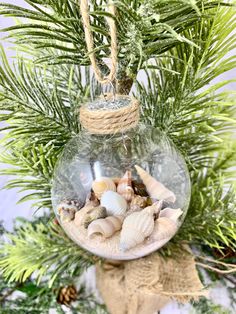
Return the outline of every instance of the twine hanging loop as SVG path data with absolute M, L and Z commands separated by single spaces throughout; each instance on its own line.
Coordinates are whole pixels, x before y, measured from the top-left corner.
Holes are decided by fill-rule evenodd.
M 84 25 L 85 39 L 89 56 L 94 72 L 96 78 L 99 83 L 103 84 L 107 84 L 111 82 L 115 79 L 116 74 L 117 62 L 117 39 L 115 19 L 108 17 L 106 19 L 110 29 L 111 45 L 111 67 L 109 75 L 107 77 L 103 77 L 98 65 L 95 54 L 94 49 L 94 42 L 90 23 L 89 10 L 88 0 L 80 0 L 80 8 L 83 24 Z M 108 7 L 108 12 L 114 16 L 115 16 L 115 7 L 114 3 L 109 0 Z

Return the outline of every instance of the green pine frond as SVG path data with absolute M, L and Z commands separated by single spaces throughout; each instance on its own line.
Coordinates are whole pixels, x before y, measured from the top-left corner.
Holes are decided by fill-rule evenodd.
M 84 251 L 71 241 L 65 234 L 60 227 L 49 222 L 46 224 L 40 221 L 35 223 L 26 222 L 14 233 L 5 234 L 9 241 L 0 246 L 0 266 L 2 274 L 10 281 L 8 282 L 16 281 L 25 282 L 33 273 L 38 282 L 39 282 L 44 275 L 50 272 L 50 280 L 49 285 L 52 285 L 55 279 L 66 274 L 71 276 L 75 275 L 80 275 L 89 265 L 94 264 L 97 258 L 90 255 Z
M 179 1 L 171 0 L 159 1 L 155 0 L 149 1 L 131 1 L 117 0 L 115 3 L 117 10 L 116 16 L 120 51 L 119 52 L 119 60 L 128 75 L 136 75 L 138 71 L 147 60 L 158 55 L 183 42 L 187 42 L 191 46 L 196 46 L 195 42 L 188 39 L 184 33 L 196 24 L 210 9 L 223 4 L 223 2 L 210 0 L 198 1 Z M 27 19 L 25 23 L 7 28 L 3 30 L 10 32 L 10 36 L 16 39 L 16 44 L 20 45 L 25 44 L 30 45 L 40 50 L 50 48 L 58 52 L 44 56 L 38 60 L 52 64 L 70 63 L 82 65 L 88 65 L 89 61 L 86 46 L 78 2 L 73 0 L 60 1 L 54 0 L 47 1 L 33 0 L 25 0 L 32 8 L 22 8 L 16 5 L 3 3 L 0 4 L 0 15 Z M 93 32 L 95 47 L 97 58 L 101 61 L 103 57 L 108 57 L 110 53 L 108 44 L 106 43 L 110 41 L 109 30 L 104 18 L 106 16 L 111 16 L 103 10 L 107 5 L 105 1 L 96 2 L 92 0 L 92 6 L 90 10 L 90 14 L 93 19 L 91 24 Z
M 230 81 L 223 81 L 219 83 L 209 83 L 223 73 L 236 67 L 236 57 L 227 57 L 227 53 L 233 49 L 236 43 L 235 37 L 232 31 L 236 26 L 233 9 L 222 9 L 218 8 L 212 20 L 208 19 L 203 20 L 185 35 L 198 44 L 200 49 L 184 44 L 173 49 L 147 67 L 152 68 L 147 71 L 148 85 L 137 82 L 137 94 L 141 101 L 143 117 L 145 122 L 159 127 L 168 134 L 190 162 L 193 168 L 201 168 L 216 154 L 223 152 L 227 149 L 232 149 L 232 145 L 224 145 L 225 141 L 232 142 L 231 138 L 236 126 L 234 102 L 235 97 L 234 92 L 221 91 L 221 88 L 227 85 Z

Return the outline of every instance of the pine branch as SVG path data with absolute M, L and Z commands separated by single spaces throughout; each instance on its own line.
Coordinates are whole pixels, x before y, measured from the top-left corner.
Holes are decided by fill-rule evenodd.
M 26 222 L 12 234 L 9 233 L 5 235 L 9 240 L 10 242 L 1 243 L 0 254 L 1 255 L 0 264 L 1 271 L 8 280 L 9 282 L 16 281 L 24 282 L 33 274 L 39 283 L 43 276 L 50 273 L 49 285 L 51 286 L 56 279 L 67 275 L 72 276 L 79 275 L 90 265 L 96 262 L 97 258 L 87 253 L 81 249 L 66 236 L 60 227 L 53 224 L 37 221 L 34 223 Z
M 208 10 L 217 6 L 222 2 L 209 0 L 199 1 L 178 1 L 172 0 L 154 1 L 125 1 L 115 1 L 117 9 L 117 14 L 114 18 L 117 20 L 119 44 L 120 48 L 119 57 L 119 62 L 121 65 L 121 73 L 125 69 L 128 76 L 136 76 L 137 72 L 143 65 L 148 60 L 152 57 L 159 55 L 182 42 L 186 42 L 191 45 L 196 44 L 185 37 L 184 32 L 194 26 L 205 13 Z M 74 0 L 59 1 L 53 0 L 44 1 L 36 0 L 25 0 L 33 9 L 27 9 L 14 5 L 4 3 L 0 4 L 0 14 L 18 18 L 24 17 L 28 22 L 10 27 L 3 30 L 10 32 L 10 37 L 16 38 L 16 45 L 24 44 L 31 45 L 40 50 L 47 48 L 51 48 L 59 53 L 49 53 L 38 59 L 39 62 L 46 62 L 52 64 L 72 63 L 79 65 L 88 65 L 89 61 L 86 48 L 82 23 L 80 15 L 78 2 Z M 93 0 L 90 14 L 93 19 L 92 26 L 97 57 L 101 62 L 103 57 L 108 57 L 110 36 L 104 17 L 105 16 L 111 16 L 103 10 L 106 5 L 106 1 L 97 2 Z
M 194 168 L 203 167 L 205 162 L 212 158 L 214 152 L 224 151 L 226 147 L 222 141 L 230 140 L 231 135 L 235 128 L 234 94 L 231 92 L 220 92 L 219 89 L 229 83 L 224 81 L 207 87 L 210 82 L 221 74 L 236 67 L 236 56 L 225 58 L 225 55 L 235 47 L 235 37 L 232 32 L 236 25 L 234 17 L 234 10 L 217 9 L 214 19 L 206 19 L 202 21 L 191 30 L 188 35 L 185 32 L 185 36 L 197 43 L 200 49 L 186 45 L 182 45 L 177 47 L 163 57 L 158 59 L 154 65 L 147 66 L 154 69 L 147 74 L 148 82 L 147 87 L 138 82 L 138 95 L 143 105 L 143 114 L 145 122 L 159 127 L 166 132 L 169 136 L 181 150 Z M 156 72 L 155 68 L 160 69 L 159 73 Z

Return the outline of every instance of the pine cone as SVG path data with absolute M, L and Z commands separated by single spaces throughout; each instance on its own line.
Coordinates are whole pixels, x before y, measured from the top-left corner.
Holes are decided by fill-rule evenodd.
M 75 286 L 73 285 L 69 285 L 71 286 L 61 287 L 58 293 L 57 300 L 58 303 L 61 304 L 68 306 L 70 306 L 70 305 L 72 302 L 77 300 L 77 291 Z

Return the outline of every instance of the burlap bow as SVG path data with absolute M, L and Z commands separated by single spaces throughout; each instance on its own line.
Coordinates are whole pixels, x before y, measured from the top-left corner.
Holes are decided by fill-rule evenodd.
M 200 280 L 196 269 L 193 255 L 185 250 L 180 254 L 179 252 L 174 256 L 166 258 L 162 257 L 159 253 L 155 253 L 144 258 L 126 262 L 107 262 L 97 265 L 97 286 L 110 314 L 152 314 L 159 310 L 165 305 L 173 299 L 181 303 L 186 303 L 193 299 L 197 299 L 201 296 L 206 296 L 207 292 L 204 288 Z

